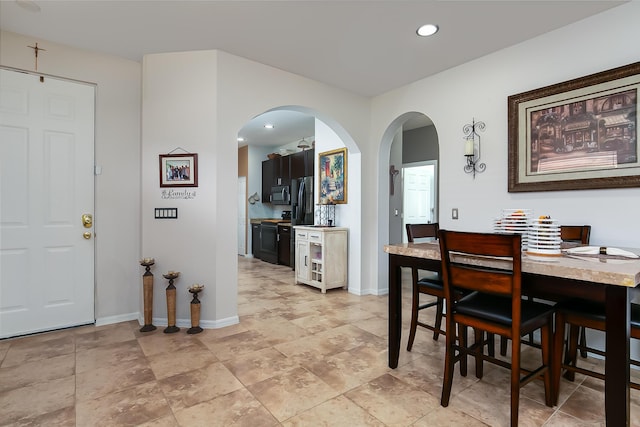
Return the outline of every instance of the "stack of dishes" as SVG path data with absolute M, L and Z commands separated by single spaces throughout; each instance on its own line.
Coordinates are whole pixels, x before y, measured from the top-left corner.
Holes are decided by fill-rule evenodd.
M 497 232 L 503 233 L 522 234 L 522 250 L 526 251 L 528 246 L 529 224 L 532 217 L 532 209 L 503 209 L 500 217 L 494 220 L 494 231 Z
M 559 223 L 548 216 L 541 216 L 537 219 L 531 221 L 529 229 L 527 255 L 532 258 L 543 260 L 553 260 L 561 255 L 561 228 Z

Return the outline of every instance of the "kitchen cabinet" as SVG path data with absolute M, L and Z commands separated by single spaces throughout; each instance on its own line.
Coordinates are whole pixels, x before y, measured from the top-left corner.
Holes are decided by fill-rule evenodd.
M 282 185 L 289 186 L 291 182 L 290 165 L 289 156 L 280 157 L 266 160 L 262 162 L 262 198 L 263 202 L 269 202 L 272 188 L 274 186 L 278 186 Z
M 327 227 L 295 226 L 295 277 L 296 283 L 302 283 L 317 287 L 324 293 L 329 289 L 341 287 L 347 289 L 347 272 L 348 262 L 347 255 L 348 229 L 343 227 Z
M 291 266 L 291 259 L 290 261 L 291 254 L 291 225 L 278 224 L 278 264 L 286 265 L 287 266 Z
M 294 179 L 307 176 L 314 176 L 314 168 L 315 152 L 314 148 L 309 150 L 301 151 L 290 155 L 290 171 L 291 179 Z
M 252 253 L 255 258 L 261 259 L 260 249 L 261 243 L 261 239 L 260 235 L 261 231 L 261 224 L 257 223 L 251 223 L 252 236 Z

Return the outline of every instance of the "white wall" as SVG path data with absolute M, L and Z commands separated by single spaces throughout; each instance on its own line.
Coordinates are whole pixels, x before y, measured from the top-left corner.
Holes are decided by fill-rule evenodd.
M 361 281 L 361 232 L 361 182 L 361 156 L 359 152 L 347 149 L 347 204 L 336 204 L 336 211 L 335 226 L 349 227 L 348 238 L 348 292 L 360 295 L 374 293 L 376 289 L 369 284 Z M 320 153 L 337 149 L 344 147 L 343 142 L 333 130 L 320 120 L 316 120 L 316 142 L 315 151 L 316 159 Z M 319 190 L 320 182 L 316 177 L 314 193 L 316 205 L 319 201 Z M 314 163 L 314 176 L 319 178 L 319 164 L 317 159 Z M 314 222 L 319 223 L 317 216 Z
M 563 223 L 592 224 L 591 243 L 633 247 L 640 247 L 640 227 L 637 222 L 637 213 L 640 208 L 640 188 L 526 193 L 507 193 L 507 96 L 639 61 L 640 51 L 628 45 L 630 40 L 640 40 L 640 2 L 631 2 L 585 20 L 374 98 L 372 113 L 372 138 L 380 144 L 377 170 L 365 169 L 363 196 L 363 211 L 373 213 L 363 217 L 363 229 L 378 231 L 363 237 L 363 247 L 374 248 L 372 253 L 365 254 L 364 262 L 371 266 L 370 274 L 378 278 L 378 288 L 387 288 L 387 258 L 382 250 L 388 235 L 388 197 L 381 179 L 376 176 L 388 168 L 390 146 L 396 119 L 408 111 L 421 111 L 433 120 L 440 143 L 440 191 L 439 216 L 441 228 L 487 231 L 491 229 L 491 220 L 504 208 L 533 208 L 536 214 L 549 214 Z M 463 171 L 463 126 L 474 119 L 486 122 L 486 129 L 482 136 L 482 155 L 488 169 L 474 179 Z M 453 207 L 458 207 L 460 219 L 453 222 L 450 213 Z
M 268 110 L 282 107 L 311 114 L 329 124 L 356 156 L 359 150 L 355 141 L 367 139 L 369 122 L 369 103 L 367 99 L 292 74 L 219 51 L 200 51 L 149 55 L 144 58 L 143 143 L 143 232 L 142 243 L 145 256 L 155 256 L 158 271 L 177 270 L 183 274 L 176 284 L 178 291 L 177 317 L 179 326 L 188 324 L 188 304 L 184 303 L 186 287 L 195 282 L 205 284 L 205 290 L 199 295 L 202 302 L 201 323 L 202 327 L 218 327 L 237 322 L 237 241 L 235 224 L 237 215 L 235 178 L 237 174 L 237 132 L 250 119 Z M 170 151 L 179 146 L 199 155 L 199 185 L 196 199 L 171 201 L 169 205 L 160 198 L 157 177 L 158 154 Z M 160 204 L 165 207 L 179 207 L 179 220 L 158 222 L 152 218 L 152 209 Z M 161 288 L 156 288 L 154 310 L 159 322 L 167 315 Z M 358 257 L 354 260 L 355 272 L 360 270 Z M 258 191 L 254 183 L 250 180 L 250 191 Z M 355 207 L 359 201 L 357 195 L 354 199 Z
M 0 65 L 30 71 L 34 68 L 34 51 L 27 47 L 37 41 L 46 51 L 40 54 L 38 60 L 38 72 L 58 77 L 96 83 L 95 157 L 97 165 L 102 167 L 102 174 L 95 178 L 95 198 L 96 292 L 95 314 L 98 324 L 138 318 L 142 268 L 138 263 L 140 256 L 140 208 L 139 204 L 140 184 L 140 95 L 141 65 L 137 62 L 81 50 L 23 35 L 2 31 L 0 35 Z
M 237 257 L 237 237 L 236 216 L 221 227 L 218 206 L 222 205 L 237 212 L 237 144 L 235 140 L 233 165 L 218 165 L 219 149 L 225 145 L 216 143 L 216 127 L 218 114 L 216 69 L 217 57 L 216 51 L 202 51 L 149 55 L 145 56 L 143 62 L 142 171 L 142 248 L 145 256 L 155 257 L 158 286 L 154 286 L 154 323 L 165 326 L 167 316 L 165 290 L 168 283 L 161 275 L 170 270 L 182 272 L 174 284 L 177 289 L 176 309 L 179 326 L 190 326 L 190 295 L 186 288 L 196 283 L 204 285 L 204 290 L 201 294 L 201 326 L 206 327 L 237 323 L 236 310 L 229 308 L 236 304 L 236 294 L 223 296 L 227 309 L 219 310 L 214 302 L 221 298 L 215 279 L 218 269 L 215 243 L 221 228 L 233 231 L 232 237 L 226 240 L 227 250 Z M 198 154 L 198 186 L 176 189 L 194 191 L 195 198 L 163 199 L 163 188 L 159 188 L 158 155 L 173 152 L 179 153 L 189 152 Z M 178 207 L 178 220 L 154 219 L 155 207 Z M 222 180 L 231 194 L 223 200 L 218 192 L 218 186 Z

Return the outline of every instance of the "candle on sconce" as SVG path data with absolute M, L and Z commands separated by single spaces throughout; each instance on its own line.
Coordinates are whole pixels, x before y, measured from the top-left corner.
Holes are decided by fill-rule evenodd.
M 472 139 L 467 139 L 465 142 L 465 155 L 474 155 L 474 140 Z

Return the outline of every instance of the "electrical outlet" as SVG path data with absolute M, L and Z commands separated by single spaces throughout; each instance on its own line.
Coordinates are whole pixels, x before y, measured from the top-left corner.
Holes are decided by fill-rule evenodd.
M 458 218 L 458 208 L 452 208 L 452 218 L 453 220 L 457 220 Z

